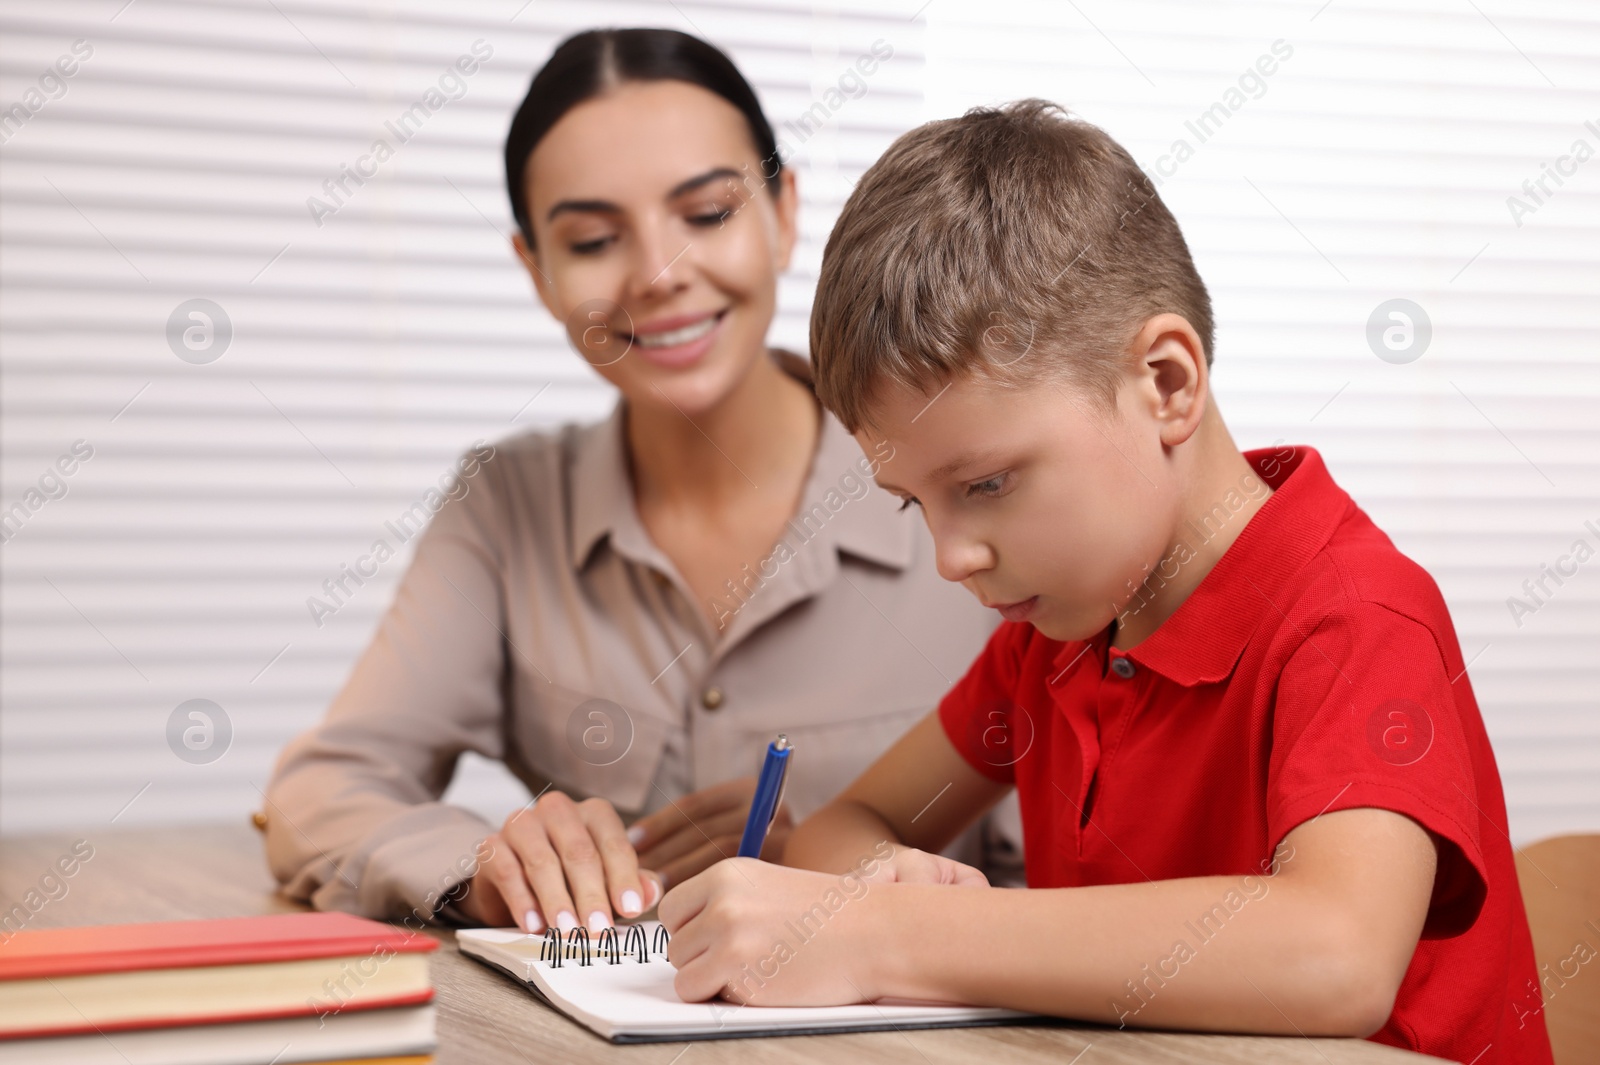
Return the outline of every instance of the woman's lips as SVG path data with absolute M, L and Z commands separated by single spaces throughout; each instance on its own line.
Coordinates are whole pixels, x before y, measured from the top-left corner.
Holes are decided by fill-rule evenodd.
M 673 319 L 663 323 L 668 328 L 639 329 L 628 336 L 633 351 L 652 364 L 668 368 L 679 368 L 694 363 L 708 351 L 720 333 L 727 311 L 720 311 L 713 314 L 691 319 Z

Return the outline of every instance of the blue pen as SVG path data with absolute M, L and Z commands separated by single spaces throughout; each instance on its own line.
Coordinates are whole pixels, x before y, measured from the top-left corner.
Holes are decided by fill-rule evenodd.
M 781 798 L 790 756 L 793 749 L 785 734 L 780 735 L 769 745 L 738 851 L 740 857 L 759 857 Z

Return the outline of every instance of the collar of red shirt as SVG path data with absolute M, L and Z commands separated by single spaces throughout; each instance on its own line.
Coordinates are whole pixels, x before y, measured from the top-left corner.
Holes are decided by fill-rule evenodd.
M 1244 454 L 1259 477 L 1274 490 L 1214 568 L 1181 606 L 1153 634 L 1125 654 L 1138 663 L 1184 686 L 1218 682 L 1230 675 L 1251 633 L 1263 619 L 1287 619 L 1289 605 L 1281 595 L 1289 581 L 1327 545 L 1338 525 L 1356 505 L 1333 481 L 1317 451 L 1305 446 L 1290 446 L 1249 451 Z M 1083 650 L 1081 640 L 1066 644 L 1056 659 L 1062 669 Z M 1094 639 L 1102 654 L 1108 632 Z M 1199 526 L 1194 526 L 1196 537 L 1205 536 Z M 1227 511 L 1227 501 L 1217 501 Z

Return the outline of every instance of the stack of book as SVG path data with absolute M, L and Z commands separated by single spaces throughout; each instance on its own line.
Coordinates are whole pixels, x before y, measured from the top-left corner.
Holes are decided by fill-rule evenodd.
M 433 994 L 426 955 L 438 946 L 433 938 L 342 913 L 303 913 L 241 918 L 19 931 L 0 946 L 0 1065 L 259 1065 L 341 1061 L 426 1063 L 435 1044 Z

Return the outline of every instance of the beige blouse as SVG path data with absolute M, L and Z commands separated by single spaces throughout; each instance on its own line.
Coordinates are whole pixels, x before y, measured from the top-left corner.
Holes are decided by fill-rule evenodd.
M 464 750 L 503 761 L 534 795 L 551 786 L 577 798 L 603 796 L 629 821 L 693 790 L 758 771 L 766 744 L 782 730 L 796 745 L 785 798 L 798 820 L 830 800 L 939 700 L 979 651 L 997 621 L 962 588 L 939 578 L 925 524 L 872 482 L 875 467 L 837 420 L 826 413 L 799 509 L 772 554 L 751 564 L 716 612 L 723 628 L 709 624 L 667 556 L 651 541 L 634 507 L 620 404 L 604 422 L 516 436 L 463 460 L 461 482 L 429 524 L 378 631 L 321 724 L 291 743 L 279 760 L 264 808 L 268 860 L 288 894 L 320 907 L 383 917 L 430 913 L 428 902 L 462 878 L 477 842 L 495 829 L 473 813 L 439 801 Z M 947 852 L 1009 882 L 1020 881 L 1020 822 L 1012 798 Z M 785 369 L 809 383 L 805 360 L 779 353 Z

